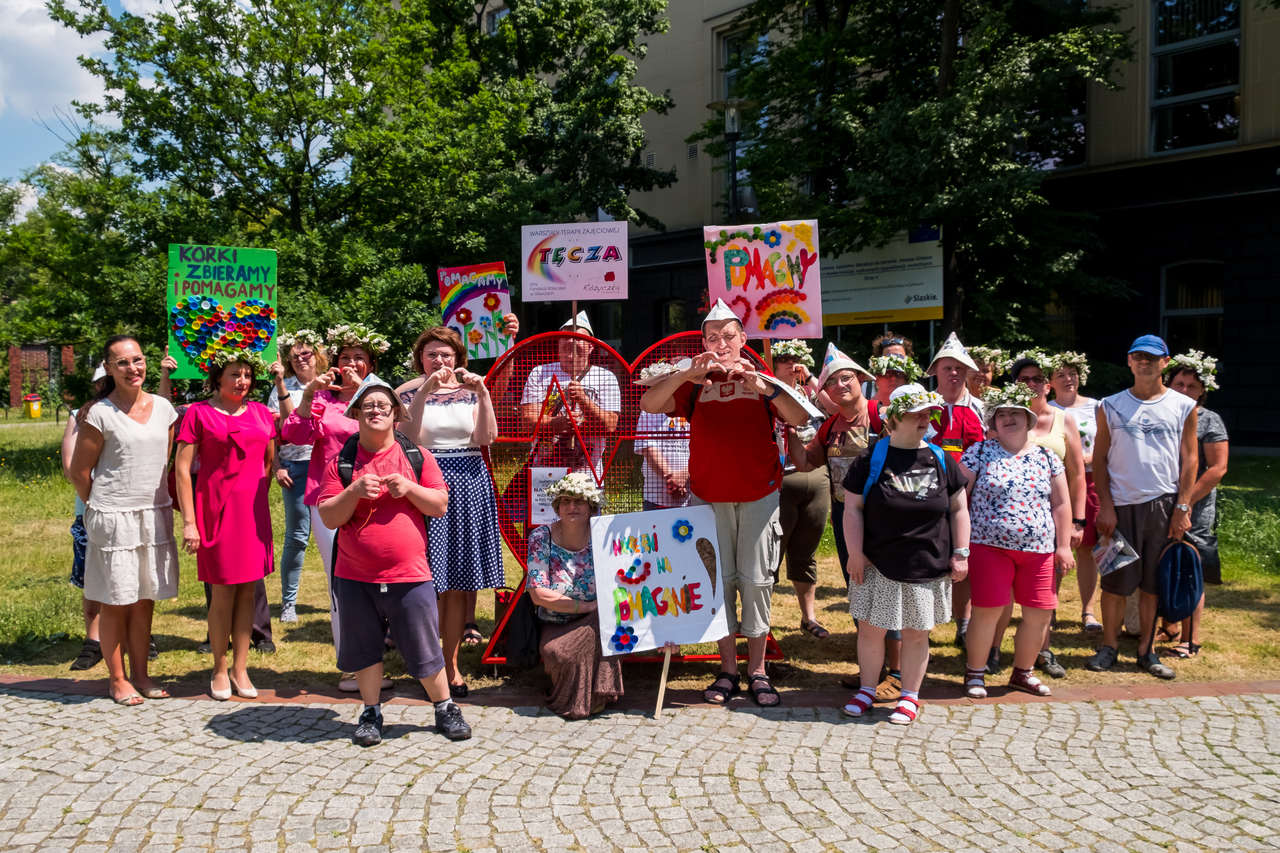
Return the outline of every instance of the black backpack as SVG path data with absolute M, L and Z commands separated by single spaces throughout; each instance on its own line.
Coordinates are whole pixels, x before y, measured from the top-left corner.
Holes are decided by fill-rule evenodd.
M 359 434 L 353 434 L 345 442 L 338 456 L 338 475 L 344 488 L 350 486 L 354 476 L 354 467 L 359 445 Z M 416 482 L 420 481 L 424 462 L 423 454 L 417 445 L 407 436 L 397 430 L 394 433 L 396 441 L 413 469 Z M 332 574 L 338 555 L 338 540 L 339 530 L 334 531 L 330 565 Z

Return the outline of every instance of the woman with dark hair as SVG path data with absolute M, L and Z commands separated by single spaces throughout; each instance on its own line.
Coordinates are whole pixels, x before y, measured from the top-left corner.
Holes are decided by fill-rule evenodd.
M 1221 564 L 1218 550 L 1216 505 L 1217 487 L 1227 472 L 1229 449 L 1227 430 L 1221 416 L 1202 405 L 1208 392 L 1219 388 L 1216 378 L 1217 360 L 1195 349 L 1172 357 L 1166 372 L 1168 386 L 1196 401 L 1198 406 L 1197 435 L 1199 447 L 1197 476 L 1187 502 L 1191 505 L 1191 526 L 1184 536 L 1200 553 L 1205 584 L 1222 584 Z M 1201 627 L 1205 600 L 1203 594 L 1193 615 L 1182 623 L 1180 631 L 1183 641 L 1174 647 L 1174 654 L 1181 658 L 1195 657 L 1201 649 Z
M 440 631 L 450 692 L 454 698 L 464 698 L 469 691 L 458 670 L 458 653 L 466 631 L 479 635 L 478 625 L 467 617 L 474 613 L 477 591 L 505 585 L 495 494 L 481 450 L 493 442 L 498 432 L 493 404 L 482 377 L 466 370 L 467 351 L 458 332 L 445 326 L 425 330 L 412 349 L 422 375 L 399 388 L 400 400 L 408 405 L 408 421 L 403 431 L 417 443 L 432 452 L 450 492 L 447 512 L 441 517 L 428 519 L 428 553 L 439 601 Z
M 912 340 L 886 329 L 884 333 L 873 339 L 871 347 L 871 359 L 886 356 L 899 356 L 909 361 L 915 360 Z M 909 377 L 885 390 L 879 389 L 879 376 L 863 382 L 862 391 L 867 400 L 879 400 L 879 406 L 887 405 L 888 396 L 895 389 L 908 382 L 914 382 L 916 377 Z M 879 432 L 881 427 L 876 427 L 875 432 Z
M 84 517 L 86 540 L 84 596 L 101 604 L 100 627 L 101 649 L 108 668 L 110 697 L 118 704 L 132 706 L 149 699 L 167 698 L 169 694 L 148 675 L 148 658 L 154 600 L 177 597 L 178 557 L 172 530 L 172 504 L 167 487 L 167 460 L 177 414 L 166 399 L 143 391 L 148 365 L 136 338 L 119 336 L 107 340 L 104 359 L 107 376 L 80 426 L 68 473 L 77 493 L 86 506 Z M 131 678 L 125 675 L 124 654 L 128 654 Z
M 870 383 L 874 389 L 875 396 L 868 401 L 868 411 L 871 430 L 874 435 L 882 434 L 885 426 L 880 414 L 881 410 L 887 407 L 893 391 L 909 383 L 914 383 L 924 375 L 924 371 L 908 356 L 894 353 L 872 357 L 870 363 L 870 371 L 875 377 L 874 382 Z
M 205 387 L 212 398 L 189 406 L 182 419 L 175 462 L 176 484 L 183 519 L 183 548 L 196 555 L 199 579 L 212 586 L 207 620 L 213 668 L 209 694 L 216 700 L 229 700 L 233 692 L 249 699 L 257 696 L 246 667 L 252 632 L 254 585 L 274 570 L 273 540 L 268 497 L 276 431 L 273 416 L 264 405 L 249 400 L 258 374 L 266 374 L 266 366 L 255 352 L 222 349 L 209 358 Z M 225 656 L 229 637 L 233 651 L 233 663 L 228 673 Z M 192 469 L 195 461 L 199 461 L 193 489 Z

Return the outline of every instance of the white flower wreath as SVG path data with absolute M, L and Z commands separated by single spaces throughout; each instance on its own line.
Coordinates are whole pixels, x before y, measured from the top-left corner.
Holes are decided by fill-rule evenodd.
M 815 364 L 811 349 L 802 339 L 791 339 L 776 342 L 771 345 L 771 354 L 774 359 L 792 359 L 810 368 Z
M 1217 359 L 1197 350 L 1190 350 L 1185 353 L 1173 356 L 1166 370 L 1166 376 L 1171 376 L 1180 369 L 1191 369 L 1204 386 L 1206 391 L 1215 391 L 1220 388 L 1216 380 Z
M 380 354 L 385 352 L 391 347 L 387 338 L 361 323 L 342 324 L 327 330 L 328 345 L 335 357 L 344 347 L 357 347 L 365 349 L 371 354 Z
M 604 505 L 604 496 L 593 476 L 585 472 L 571 472 L 546 488 L 544 492 L 553 501 L 558 498 L 568 497 L 581 499 L 586 501 L 598 509 Z

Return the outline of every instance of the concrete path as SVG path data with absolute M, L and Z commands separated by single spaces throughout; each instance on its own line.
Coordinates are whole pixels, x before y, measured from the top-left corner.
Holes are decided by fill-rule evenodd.
M 102 698 L 0 687 L 0 849 L 7 850 L 436 850 L 818 850 L 823 849 L 1164 851 L 1170 849 L 1273 849 L 1280 839 L 1280 695 L 1268 693 L 1112 701 L 928 704 L 913 727 L 890 726 L 882 709 L 869 721 L 845 719 L 832 707 L 777 710 L 683 708 L 655 721 L 638 709 L 569 724 L 535 707 L 464 707 L 476 738 L 453 744 L 435 733 L 429 705 L 397 702 L 383 706 L 387 727 L 382 745 L 364 750 L 349 743 L 358 704 L 171 699 L 123 709 Z

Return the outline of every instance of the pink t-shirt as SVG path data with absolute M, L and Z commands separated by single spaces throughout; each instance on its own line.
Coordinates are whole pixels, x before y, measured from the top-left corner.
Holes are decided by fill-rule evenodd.
M 407 498 L 394 498 L 385 492 L 375 500 L 360 499 L 350 519 L 337 532 L 337 556 L 334 566 L 334 575 L 350 580 L 374 583 L 396 583 L 430 581 L 432 577 L 427 556 L 427 534 L 424 516 Z M 362 447 L 357 449 L 352 478 L 353 482 L 367 473 L 382 476 L 398 473 L 413 480 L 412 465 L 397 443 L 387 449 L 373 456 Z M 317 503 L 337 496 L 345 489 L 338 474 L 338 461 L 336 452 L 327 464 L 318 489 Z M 423 450 L 423 466 L 419 484 L 430 489 L 447 489 L 445 481 L 431 453 Z
M 307 485 L 304 494 L 304 504 L 311 506 L 318 505 L 321 480 L 329 462 L 335 460 L 346 440 L 358 431 L 358 422 L 354 419 L 346 417 L 344 413 L 350 403 L 339 400 L 331 391 L 321 390 L 314 395 L 312 405 L 312 417 L 306 417 L 297 407 L 281 425 L 281 437 L 286 443 L 313 446 L 308 468 Z

